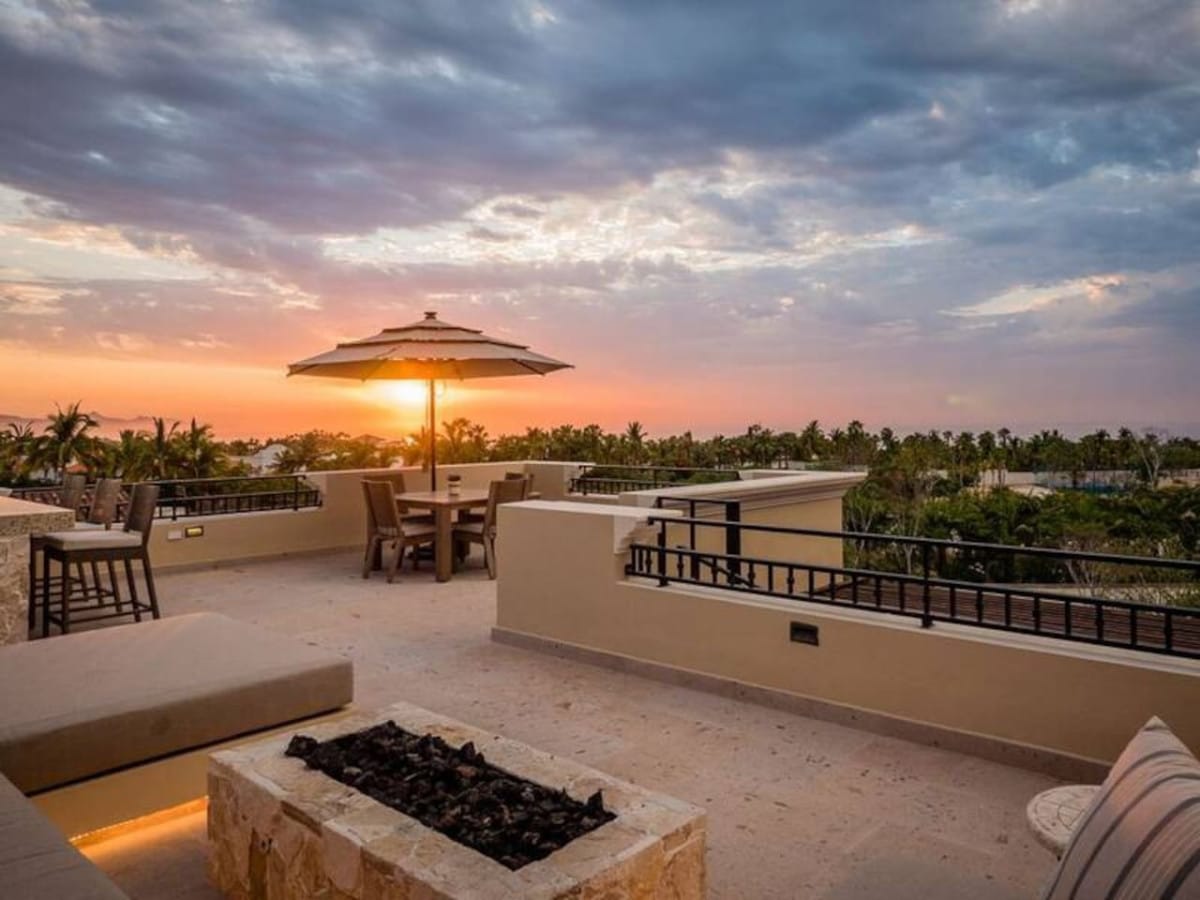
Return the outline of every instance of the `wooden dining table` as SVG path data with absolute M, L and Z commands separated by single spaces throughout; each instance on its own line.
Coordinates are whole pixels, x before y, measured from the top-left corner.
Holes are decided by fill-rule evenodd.
M 488 500 L 488 489 L 462 489 L 452 495 L 448 490 L 426 491 L 408 491 L 396 494 L 397 507 L 403 511 L 428 510 L 433 513 L 436 527 L 435 558 L 436 581 L 441 582 L 449 581 L 453 575 L 454 551 L 452 538 L 453 524 L 453 515 L 456 510 L 486 508 Z

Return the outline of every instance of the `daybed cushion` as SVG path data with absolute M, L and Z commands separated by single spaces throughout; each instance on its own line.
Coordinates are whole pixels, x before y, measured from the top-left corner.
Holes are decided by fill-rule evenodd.
M 201 613 L 73 634 L 0 648 L 0 772 L 28 794 L 126 766 L 337 709 L 352 701 L 353 678 L 351 661 L 281 634 L 215 614 Z
M 1200 897 L 1200 764 L 1160 719 L 1152 718 L 1128 745 L 1114 765 L 1091 806 L 1082 817 L 1044 896 L 1045 900 L 1108 898 L 1115 900 L 1181 900 Z
M 31 900 L 128 900 L 127 896 L 64 838 L 61 834 L 14 785 L 0 775 L 0 896 Z

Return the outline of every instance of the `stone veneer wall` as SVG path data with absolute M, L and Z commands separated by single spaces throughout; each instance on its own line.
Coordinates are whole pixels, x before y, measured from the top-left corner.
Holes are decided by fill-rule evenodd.
M 0 645 L 23 641 L 27 638 L 29 543 L 29 535 L 33 533 L 70 529 L 74 523 L 74 514 L 69 510 L 0 496 Z
M 547 857 L 513 871 L 361 793 L 282 755 L 290 736 L 269 739 L 212 755 L 209 777 L 210 874 L 215 885 L 231 900 L 297 900 L 320 897 L 329 900 L 626 900 L 701 900 L 705 894 L 705 818 L 703 810 L 666 796 L 647 791 L 578 764 L 478 730 L 404 703 L 377 712 L 353 715 L 322 725 L 297 728 L 321 741 L 391 719 L 414 733 L 433 732 L 456 746 L 472 740 L 491 762 L 510 772 L 548 786 L 565 788 L 578 799 L 602 789 L 606 804 L 618 817 Z

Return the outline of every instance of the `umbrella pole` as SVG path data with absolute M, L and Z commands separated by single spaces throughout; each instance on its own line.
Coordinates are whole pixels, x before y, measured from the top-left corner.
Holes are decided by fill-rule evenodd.
M 437 491 L 436 431 L 435 394 L 435 380 L 429 379 L 429 429 L 431 490 Z

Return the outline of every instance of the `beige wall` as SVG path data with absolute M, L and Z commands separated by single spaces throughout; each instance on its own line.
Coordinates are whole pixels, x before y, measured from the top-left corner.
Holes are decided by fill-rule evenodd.
M 404 471 L 408 490 L 427 489 L 429 474 L 411 466 L 401 470 L 361 470 L 308 473 L 308 479 L 322 491 L 323 505 L 314 509 L 237 514 L 156 521 L 149 548 L 154 567 L 161 568 L 358 547 L 365 541 L 365 515 L 360 483 L 363 478 L 382 471 Z M 439 483 L 444 484 L 445 474 L 460 473 L 465 487 L 481 488 L 510 471 L 523 471 L 534 476 L 533 488 L 549 500 L 565 496 L 567 480 L 580 465 L 575 463 L 509 462 L 439 466 Z M 203 536 L 171 539 L 174 532 L 182 535 L 188 526 L 203 526 Z
M 664 588 L 624 580 L 625 547 L 639 526 L 637 508 L 531 503 L 503 508 L 499 524 L 498 629 L 725 679 L 937 727 L 1096 760 L 1112 761 L 1136 729 L 1152 715 L 1162 715 L 1189 746 L 1200 748 L 1200 663 L 943 625 L 923 630 L 915 621 L 800 602 L 754 598 L 725 591 L 676 587 Z M 788 629 L 794 620 L 818 626 L 820 646 L 791 643 Z
M 745 481 L 689 486 L 664 490 L 631 492 L 621 495 L 621 504 L 647 507 L 659 496 L 673 499 L 736 500 L 740 502 L 742 522 L 747 524 L 828 531 L 841 530 L 843 526 L 842 501 L 845 492 L 865 478 L 863 473 L 836 472 L 800 473 L 753 470 Z M 840 567 L 843 562 L 843 541 L 835 538 L 742 531 L 741 555 L 765 559 L 806 562 L 814 565 Z M 695 528 L 695 545 L 698 550 L 721 553 L 725 550 L 725 530 L 698 524 Z M 690 526 L 681 525 L 668 528 L 668 546 L 691 546 Z M 722 521 L 725 517 L 724 507 L 710 503 L 696 505 L 696 518 Z M 828 576 L 817 575 L 813 582 L 818 588 L 828 583 Z

